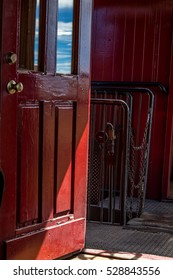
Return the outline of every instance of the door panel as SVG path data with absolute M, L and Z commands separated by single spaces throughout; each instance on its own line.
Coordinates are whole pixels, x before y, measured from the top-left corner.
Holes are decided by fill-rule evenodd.
M 65 106 L 65 104 L 62 106 L 58 105 L 55 107 L 57 119 L 56 122 L 56 140 L 57 144 L 56 157 L 56 179 L 55 177 L 56 183 L 56 194 L 55 211 L 56 215 L 62 212 L 70 212 L 71 208 L 72 186 L 72 167 L 74 168 L 73 164 L 72 153 L 73 145 L 74 141 L 73 136 L 74 129 L 73 128 L 73 106 Z M 60 165 L 61 167 L 60 173 L 58 171 Z M 64 201 L 64 197 L 66 198 Z
M 9 65 L 4 60 L 5 54 L 10 51 L 17 53 L 19 58 L 20 42 L 19 33 L 17 27 L 23 21 L 20 17 L 20 11 L 23 1 L 15 0 L 3 1 L 3 27 L 2 62 L 1 69 L 3 73 L 1 87 L 1 112 L 2 116 L 1 125 L 1 163 L 0 167 L 4 170 L 6 185 L 3 202 L 0 211 L 0 228 L 4 228 L 0 232 L 0 257 L 10 259 L 50 259 L 60 257 L 83 248 L 85 236 L 85 222 L 88 137 L 88 110 L 90 79 L 90 43 L 92 0 L 75 1 L 75 7 L 77 4 L 74 32 L 79 32 L 72 36 L 77 39 L 73 45 L 73 51 L 77 60 L 77 70 L 76 74 L 64 75 L 56 74 L 56 39 L 55 41 L 57 14 L 57 1 L 44 0 L 40 1 L 41 6 L 40 15 L 41 19 L 39 32 L 42 43 L 39 50 L 38 68 L 39 72 L 19 68 L 19 62 Z M 6 84 L 11 80 L 22 83 L 24 88 L 21 93 L 17 92 L 13 94 L 7 93 Z M 28 1 L 29 7 L 36 7 L 36 0 Z M 29 69 L 29 62 L 22 56 L 23 60 Z M 6 35 L 10 33 L 15 34 L 7 39 Z M 55 10 L 51 18 L 51 11 Z M 13 23 L 9 24 L 12 19 Z M 8 126 L 7 130 L 3 129 Z
M 80 219 L 65 223 L 58 225 L 53 226 L 48 229 L 45 228 L 39 231 L 31 232 L 30 234 L 26 234 L 21 237 L 12 239 L 6 241 L 6 258 L 12 260 L 16 260 L 27 259 L 25 260 L 34 259 L 54 259 L 69 254 L 69 252 L 74 252 L 80 250 L 84 245 L 84 234 L 83 230 L 85 223 L 84 219 Z
M 18 111 L 18 159 L 18 176 L 17 193 L 18 195 L 17 200 L 17 204 L 19 216 L 19 225 L 25 225 L 32 221 L 38 221 L 39 211 L 38 207 L 39 187 L 39 160 L 40 162 L 39 153 L 39 135 L 40 131 L 39 126 L 39 104 L 20 104 Z

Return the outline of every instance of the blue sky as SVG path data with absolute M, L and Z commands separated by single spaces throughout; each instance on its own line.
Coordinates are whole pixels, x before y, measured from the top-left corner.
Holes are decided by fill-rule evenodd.
M 57 18 L 58 23 L 57 38 L 57 60 L 56 71 L 57 73 L 61 73 L 70 74 L 71 72 L 71 64 L 72 42 L 72 30 L 73 8 L 73 0 L 58 0 L 59 6 Z M 38 8 L 39 4 L 39 0 L 37 0 L 36 22 L 35 43 L 35 64 L 37 64 L 38 60 L 38 36 L 39 20 L 38 22 L 39 14 L 39 10 Z
M 73 8 L 73 0 L 59 0 L 58 24 L 58 31 L 57 38 L 58 36 L 57 45 L 57 72 L 60 73 L 71 73 L 71 63 L 72 43 L 72 32 Z

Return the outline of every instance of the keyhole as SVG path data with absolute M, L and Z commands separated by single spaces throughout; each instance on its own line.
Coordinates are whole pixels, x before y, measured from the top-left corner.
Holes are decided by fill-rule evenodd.
M 1 206 L 3 197 L 4 189 L 5 185 L 4 176 L 3 172 L 0 170 L 0 208 Z

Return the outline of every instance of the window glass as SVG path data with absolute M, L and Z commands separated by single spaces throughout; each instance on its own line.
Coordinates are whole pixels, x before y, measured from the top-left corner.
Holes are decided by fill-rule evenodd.
M 19 64 L 19 68 L 29 70 L 36 71 L 40 71 L 43 67 L 44 63 L 43 59 L 45 58 L 44 54 L 44 50 L 46 49 L 45 43 L 44 36 L 46 37 L 45 31 L 46 21 L 46 10 L 47 8 L 46 1 L 38 0 L 21 0 L 20 30 L 20 41 Z M 73 35 L 73 18 L 74 0 L 57 0 L 58 5 L 57 14 L 57 31 L 56 54 L 56 73 L 65 74 L 71 74 L 72 70 Z
M 40 0 L 37 0 L 36 9 L 35 27 L 35 33 L 34 48 L 34 67 L 36 71 L 38 67 L 38 60 L 39 44 L 39 25 L 40 9 Z
M 58 73 L 69 74 L 71 73 L 72 63 L 72 43 L 73 23 L 73 0 L 58 0 L 58 13 L 57 17 L 58 21 L 57 42 L 57 55 L 56 72 Z

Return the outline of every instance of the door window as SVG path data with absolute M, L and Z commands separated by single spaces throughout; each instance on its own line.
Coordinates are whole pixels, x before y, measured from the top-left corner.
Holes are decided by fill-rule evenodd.
M 77 5 L 77 1 L 73 0 L 60 0 L 54 1 L 54 6 L 57 11 L 56 15 L 57 19 L 55 30 L 55 41 L 47 42 L 47 45 L 56 43 L 55 50 L 48 51 L 45 45 L 46 40 L 52 40 L 54 35 L 47 35 L 47 28 L 48 16 L 50 17 L 52 15 L 48 15 L 48 1 L 44 0 L 29 0 L 27 1 L 21 0 L 20 30 L 20 31 L 20 43 L 19 64 L 19 68 L 27 70 L 36 71 L 47 72 L 45 68 L 47 64 L 46 59 L 50 61 L 49 54 L 53 55 L 54 62 L 55 67 L 54 72 L 58 74 L 72 74 L 76 73 L 74 63 L 76 64 L 77 58 L 73 58 L 77 52 L 77 45 L 75 42 L 75 37 L 77 32 L 75 23 L 78 22 L 74 18 L 74 13 L 76 17 Z

